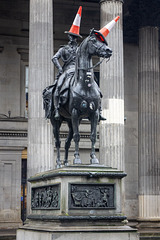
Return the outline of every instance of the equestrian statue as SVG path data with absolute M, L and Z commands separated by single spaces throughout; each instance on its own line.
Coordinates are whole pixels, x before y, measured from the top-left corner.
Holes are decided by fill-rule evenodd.
M 92 56 L 97 56 L 109 60 L 112 54 L 112 50 L 108 46 L 107 42 L 105 38 L 113 26 L 118 21 L 119 17 L 116 18 L 99 31 L 92 29 L 88 37 L 83 40 L 79 47 L 77 44 L 77 38 L 80 37 L 79 32 L 82 7 L 79 8 L 73 23 L 68 33 L 69 41 L 68 45 L 61 47 L 55 55 L 53 56 L 52 61 L 58 69 L 58 73 L 54 84 L 43 90 L 43 98 L 45 113 L 45 117 L 49 118 L 53 127 L 53 131 L 57 153 L 56 167 L 59 168 L 63 166 L 60 157 L 60 147 L 61 143 L 59 134 L 62 122 L 67 122 L 69 129 L 68 135 L 65 144 L 65 150 L 64 165 L 68 166 L 68 153 L 71 143 L 72 137 L 75 143 L 75 150 L 73 164 L 82 164 L 79 154 L 79 142 L 80 140 L 79 125 L 82 119 L 88 119 L 91 124 L 91 136 L 90 134 L 91 143 L 90 164 L 99 164 L 99 161 L 96 156 L 95 151 L 95 147 L 97 131 L 97 125 L 100 120 L 105 120 L 101 115 L 101 99 L 102 95 L 98 86 L 95 80 L 92 61 Z M 59 62 L 60 57 L 64 63 L 62 68 Z M 102 62 L 101 60 L 96 66 Z

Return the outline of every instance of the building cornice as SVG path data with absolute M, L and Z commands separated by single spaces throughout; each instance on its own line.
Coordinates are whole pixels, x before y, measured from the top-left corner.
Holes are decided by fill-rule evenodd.
M 25 132 L 20 132 L 22 133 L 16 132 L 0 132 L 0 137 L 15 137 L 18 138 L 16 137 L 20 138 L 18 137 L 23 138 L 25 137 L 26 138 L 27 137 L 27 133 Z

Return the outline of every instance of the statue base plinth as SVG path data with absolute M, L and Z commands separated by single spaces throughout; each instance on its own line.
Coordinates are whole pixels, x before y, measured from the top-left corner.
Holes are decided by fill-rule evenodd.
M 50 240 L 57 239 L 61 240 L 66 239 L 82 240 L 95 239 L 99 240 L 104 239 L 110 240 L 111 239 L 116 240 L 120 239 L 127 240 L 138 240 L 137 231 L 125 225 L 127 221 L 125 216 L 122 213 L 122 194 L 123 196 L 122 178 L 127 175 L 122 171 L 98 165 L 77 165 L 75 166 L 69 166 L 37 174 L 29 179 L 31 186 L 31 212 L 24 226 L 17 231 L 17 240 L 23 239 L 24 240 L 35 239 L 33 240 L 43 239 Z
M 73 225 L 69 227 L 65 226 L 58 226 L 56 227 L 53 222 L 53 225 L 49 225 L 46 221 L 46 224 L 37 222 L 35 223 L 29 223 L 33 226 L 29 225 L 22 228 L 24 229 L 19 229 L 17 232 L 17 240 L 31 240 L 29 239 L 39 240 L 43 239 L 48 240 L 56 240 L 54 239 L 63 240 L 92 240 L 90 239 L 97 240 L 119 240 L 121 239 L 126 240 L 130 239 L 131 240 L 137 240 L 139 239 L 138 235 L 136 231 L 127 226 L 104 226 L 106 227 L 98 226 L 87 227 L 85 226 L 81 227 L 77 227 L 74 223 Z

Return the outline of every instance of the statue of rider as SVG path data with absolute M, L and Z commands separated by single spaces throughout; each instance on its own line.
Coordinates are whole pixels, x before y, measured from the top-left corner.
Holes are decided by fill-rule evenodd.
M 81 18 L 82 7 L 80 6 L 77 13 L 73 23 L 69 31 L 65 31 L 68 35 L 69 41 L 67 45 L 61 47 L 54 56 L 53 55 L 52 61 L 57 69 L 58 69 L 58 73 L 56 77 L 56 88 L 54 94 L 54 105 L 55 111 L 54 118 L 59 121 L 60 116 L 59 112 L 60 104 L 60 91 L 66 79 L 75 73 L 76 53 L 78 46 L 78 45 L 77 41 L 78 37 L 82 37 L 79 33 L 80 28 Z M 107 120 L 101 116 L 101 113 L 99 116 L 99 121 L 102 120 Z M 63 60 L 63 66 L 59 63 L 59 59 Z M 100 109 L 100 114 L 101 112 L 101 107 Z
M 76 49 L 77 51 L 78 46 L 77 42 L 77 38 L 82 36 L 79 33 L 81 18 L 82 7 L 80 6 L 77 13 L 73 23 L 69 31 L 70 32 L 66 31 L 64 32 L 69 34 L 68 35 L 69 40 L 68 44 L 60 48 L 57 53 L 53 56 L 52 61 L 57 69 L 58 69 L 58 73 L 56 77 L 57 84 L 56 87 L 54 97 L 55 117 L 55 119 L 59 119 L 60 115 L 59 114 L 60 92 L 60 90 L 63 84 L 66 77 L 66 72 L 69 68 L 70 70 L 70 75 L 73 75 L 75 71 Z M 60 57 L 63 62 L 63 66 L 60 65 L 59 61 Z

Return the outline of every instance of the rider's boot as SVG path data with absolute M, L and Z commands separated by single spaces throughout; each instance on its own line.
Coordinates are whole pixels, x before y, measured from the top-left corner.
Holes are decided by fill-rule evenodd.
M 99 115 L 99 121 L 105 121 L 107 119 L 105 118 L 101 115 L 102 110 L 100 106 Z
M 99 117 L 99 121 L 102 121 L 100 120 L 104 121 L 107 119 L 105 118 L 100 114 Z

